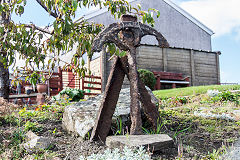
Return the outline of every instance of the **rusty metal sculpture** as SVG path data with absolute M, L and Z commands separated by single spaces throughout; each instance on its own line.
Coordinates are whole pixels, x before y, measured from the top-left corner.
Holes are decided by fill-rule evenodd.
M 163 37 L 161 33 L 150 27 L 137 21 L 137 18 L 132 16 L 127 15 L 122 17 L 122 23 L 114 23 L 105 29 L 95 38 L 92 49 L 94 52 L 102 50 L 105 43 L 114 43 L 119 49 L 124 51 L 128 51 L 126 56 L 121 58 L 116 56 L 115 61 L 113 65 L 109 76 L 104 95 L 97 117 L 91 136 L 91 140 L 100 140 L 105 143 L 105 141 L 111 126 L 112 119 L 118 99 L 125 75 L 127 75 L 130 82 L 130 88 L 131 104 L 130 109 L 131 125 L 130 134 L 142 134 L 142 122 L 140 108 L 140 102 L 142 103 L 142 107 L 146 115 L 152 124 L 155 129 L 157 126 L 157 121 L 159 117 L 156 105 L 151 102 L 151 97 L 146 89 L 144 85 L 139 78 L 137 70 L 136 61 L 136 49 L 140 44 L 141 38 L 146 35 L 151 35 L 155 36 L 157 40 L 160 47 L 168 47 L 169 45 L 165 38 Z

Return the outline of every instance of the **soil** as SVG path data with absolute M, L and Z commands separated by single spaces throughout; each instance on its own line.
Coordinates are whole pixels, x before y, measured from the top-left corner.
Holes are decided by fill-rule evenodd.
M 63 130 L 62 127 L 61 121 L 46 121 L 39 124 L 43 127 L 43 128 L 41 132 L 35 133 L 39 136 L 48 137 L 52 139 L 54 143 L 55 147 L 51 150 L 56 153 L 59 158 L 66 160 L 74 160 L 78 159 L 80 155 L 84 156 L 88 156 L 94 153 L 103 153 L 106 149 L 107 147 L 97 142 L 90 142 L 89 140 L 85 140 L 70 135 Z M 174 159 L 179 156 L 179 146 L 178 142 L 175 141 L 175 145 L 154 153 L 153 152 L 152 157 L 154 159 Z M 207 143 L 202 143 L 206 137 L 202 137 L 205 135 L 197 136 L 197 137 L 193 135 L 186 135 L 181 137 L 182 138 L 191 137 L 196 137 L 192 139 L 192 143 L 194 141 L 196 141 L 192 144 L 196 145 L 193 147 L 199 148 L 212 146 L 209 142 L 209 146 L 203 146 Z M 190 153 L 185 151 L 185 149 L 183 146 L 183 153 L 185 153 L 181 156 L 185 159 L 190 159 L 195 156 L 198 155 L 200 156 L 204 151 L 203 152 L 197 151 L 199 150 L 193 151 L 193 149 Z M 0 131 L 1 131 L 6 134 L 7 132 L 10 136 L 11 133 L 8 132 L 13 132 L 17 127 L 6 125 L 4 125 L 0 127 Z M 56 133 L 53 134 L 53 130 L 56 130 Z M 174 133 L 169 133 L 170 135 Z
M 51 150 L 56 153 L 57 157 L 66 160 L 76 160 L 81 156 L 79 155 L 85 156 L 89 156 L 92 154 L 103 153 L 107 148 L 106 146 L 101 143 L 97 142 L 90 142 L 89 140 L 85 140 L 70 135 L 63 130 L 62 127 L 61 121 L 55 122 L 57 121 L 48 121 L 39 124 L 43 127 L 43 128 L 41 132 L 34 132 L 39 136 L 47 137 L 53 140 L 54 146 Z M 157 159 L 161 158 L 172 159 L 177 156 L 177 147 L 173 147 L 162 150 L 154 153 L 152 156 L 153 159 Z M 0 133 L 0 142 L 1 140 L 2 142 L 1 137 L 6 137 L 12 134 L 18 127 L 16 126 L 2 125 L 0 128 L 2 135 Z M 52 134 L 53 130 L 56 130 L 56 133 Z
M 175 159 L 179 157 L 182 159 L 209 159 L 209 153 L 212 153 L 222 147 L 222 145 L 231 146 L 231 143 L 239 138 L 239 125 L 229 121 L 224 120 L 206 119 L 196 118 L 198 119 L 190 118 L 188 119 L 189 114 L 183 115 L 173 116 L 172 112 L 166 111 L 161 112 L 161 117 L 166 123 L 161 129 L 161 133 L 167 134 L 174 139 L 174 145 L 152 154 L 152 159 Z M 53 119 L 55 120 L 40 121 L 38 122 L 42 129 L 35 133 L 39 136 L 47 137 L 53 140 L 55 146 L 52 148 L 52 152 L 56 153 L 57 157 L 66 160 L 74 160 L 78 159 L 80 155 L 84 156 L 88 156 L 94 153 L 102 153 L 108 148 L 100 143 L 95 142 L 91 142 L 88 140 L 84 140 L 78 137 L 75 137 L 65 132 L 62 127 L 61 117 L 59 120 Z M 8 123 L 0 117 L 0 152 L 1 150 L 1 146 L 5 144 L 5 148 L 8 148 L 9 142 L 7 139 L 7 137 L 11 136 L 15 130 L 19 129 L 16 123 Z M 26 153 L 23 153 L 22 157 L 26 157 Z M 226 139 L 233 141 L 227 143 Z M 206 125 L 201 125 L 201 123 L 206 123 Z M 206 126 L 210 130 L 208 131 L 206 130 Z M 10 113 L 10 110 L 5 113 Z M 213 131 L 211 126 L 214 126 Z M 178 108 L 180 113 L 180 109 L 182 108 Z M 35 121 L 34 117 L 32 120 Z

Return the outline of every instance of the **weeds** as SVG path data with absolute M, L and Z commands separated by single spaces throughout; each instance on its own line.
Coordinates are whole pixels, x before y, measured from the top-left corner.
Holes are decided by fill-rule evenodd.
M 227 149 L 226 146 L 223 145 L 223 146 L 216 150 L 217 149 L 213 149 L 213 151 L 212 152 L 208 152 L 208 156 L 207 154 L 206 158 L 213 160 L 221 159 L 220 158 L 223 154 L 227 153 Z
M 13 133 L 10 138 L 10 142 L 11 140 L 10 145 L 11 146 L 16 146 L 20 144 L 24 141 L 25 137 L 25 133 L 22 128 L 17 128 Z
M 58 121 L 62 119 L 63 109 L 64 111 L 64 106 L 52 105 L 40 105 L 42 106 L 37 106 L 25 107 L 21 109 L 17 107 L 17 110 L 11 112 L 11 114 L 3 115 L 5 116 L 0 116 L 0 125 L 6 126 L 8 128 L 6 133 L 1 133 L 0 138 L 0 159 L 4 159 L 5 157 L 9 155 L 11 160 L 12 159 L 21 159 L 26 156 L 25 150 L 24 149 L 20 144 L 24 143 L 25 139 L 25 134 L 29 131 L 38 132 L 38 133 L 42 132 L 44 128 L 37 122 L 46 122 L 50 120 L 53 121 Z M 30 159 L 45 159 L 46 157 L 50 159 L 53 157 L 55 153 L 51 153 L 47 150 L 44 150 L 40 152 L 29 156 Z M 51 132 L 56 135 L 56 128 Z M 5 142 L 3 144 L 2 141 L 1 137 L 2 135 Z M 14 128 L 14 131 L 10 131 L 13 130 Z
M 117 130 L 114 135 L 122 135 L 123 133 L 123 127 L 122 118 L 119 116 L 116 121 L 117 125 Z
M 164 126 L 165 125 L 165 121 L 162 122 L 162 124 L 158 118 L 156 131 L 155 129 L 153 130 L 154 129 L 149 129 L 142 127 L 142 129 L 145 134 L 150 134 L 148 135 L 155 134 L 161 134 L 163 129 L 162 129 Z
M 204 103 L 208 103 L 210 104 L 217 103 L 225 103 L 232 102 L 237 106 L 239 106 L 240 102 L 240 94 L 236 93 L 232 93 L 228 91 L 225 91 L 221 93 L 220 91 L 218 94 L 217 94 L 213 96 L 209 96 L 209 97 L 202 101 L 200 102 Z
M 34 132 L 38 132 L 42 131 L 43 128 L 38 126 L 38 123 L 34 122 L 27 121 L 24 125 L 24 131 L 26 132 L 30 130 Z

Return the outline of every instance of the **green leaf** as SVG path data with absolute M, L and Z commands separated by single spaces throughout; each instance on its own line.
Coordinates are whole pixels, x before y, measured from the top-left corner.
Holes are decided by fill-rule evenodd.
M 160 15 L 160 11 L 157 11 L 157 17 L 158 19 Z
M 18 0 L 17 3 L 18 4 L 22 3 L 23 0 Z
M 137 6 L 139 9 L 140 11 L 141 9 L 141 5 L 139 3 Z
M 0 12 L 3 12 L 3 7 L 4 6 L 0 5 Z
M 39 42 L 40 44 L 42 37 L 43 39 L 43 34 L 40 33 L 38 34 L 39 38 Z
M 3 34 L 4 34 L 4 27 L 0 27 L 0 33 Z
M 21 16 L 24 12 L 24 7 L 23 6 L 19 6 L 19 8 L 18 12 Z
M 78 5 L 76 0 L 73 0 L 73 4 L 74 10 L 76 10 Z
M 127 52 L 126 51 L 122 51 L 119 56 L 122 57 L 126 56 Z

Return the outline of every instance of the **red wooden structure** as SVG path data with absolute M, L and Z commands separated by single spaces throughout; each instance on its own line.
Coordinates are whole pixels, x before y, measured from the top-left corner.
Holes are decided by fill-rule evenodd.
M 85 95 L 91 96 L 93 95 L 97 95 L 101 93 L 102 87 L 101 77 L 99 76 L 87 75 L 83 78 L 80 78 L 74 74 L 71 70 L 64 70 L 60 71 L 59 70 L 59 74 L 61 72 L 62 76 L 64 71 L 65 73 L 65 78 L 62 77 L 62 83 L 64 87 L 77 88 L 85 91 Z
M 56 95 L 65 88 L 68 87 L 73 88 L 77 88 L 85 91 L 85 95 L 92 96 L 92 95 L 96 95 L 101 93 L 102 86 L 101 85 L 101 77 L 99 76 L 85 76 L 84 78 L 80 78 L 74 74 L 73 73 L 71 70 L 62 70 L 59 66 L 58 71 L 58 72 L 52 74 L 51 78 L 47 81 L 49 88 L 48 86 L 48 91 L 50 96 L 54 96 Z M 21 94 L 25 93 L 25 87 L 26 85 L 30 85 L 29 83 L 23 82 L 21 85 Z M 16 94 L 17 94 L 17 92 L 15 93 L 11 93 L 11 95 Z M 13 90 L 17 90 L 15 86 Z M 34 100 L 36 99 L 32 98 L 34 102 Z M 46 76 L 48 75 L 47 73 Z
M 164 72 L 159 72 L 153 71 L 155 77 L 157 81 L 156 82 L 155 89 L 158 90 L 163 89 L 163 86 L 166 85 L 171 85 L 171 88 L 175 88 L 179 86 L 182 87 L 186 87 L 190 85 L 189 78 L 190 77 L 183 77 L 183 74 L 181 73 Z
M 101 82 L 101 77 L 99 76 L 90 76 L 88 75 L 83 78 L 80 78 L 72 72 L 73 71 L 69 69 L 67 70 L 62 70 L 60 67 L 58 70 L 58 73 L 54 73 L 52 77 L 49 81 L 49 85 L 51 96 L 53 96 L 57 94 L 64 88 L 68 87 L 73 88 L 77 88 L 85 91 L 85 95 L 91 96 L 94 95 L 100 94 L 102 89 Z
M 62 71 L 60 67 L 59 66 L 58 71 L 57 73 L 53 73 L 51 78 L 50 78 L 48 82 L 49 84 L 49 86 L 50 96 L 54 96 L 58 94 L 63 88 Z

